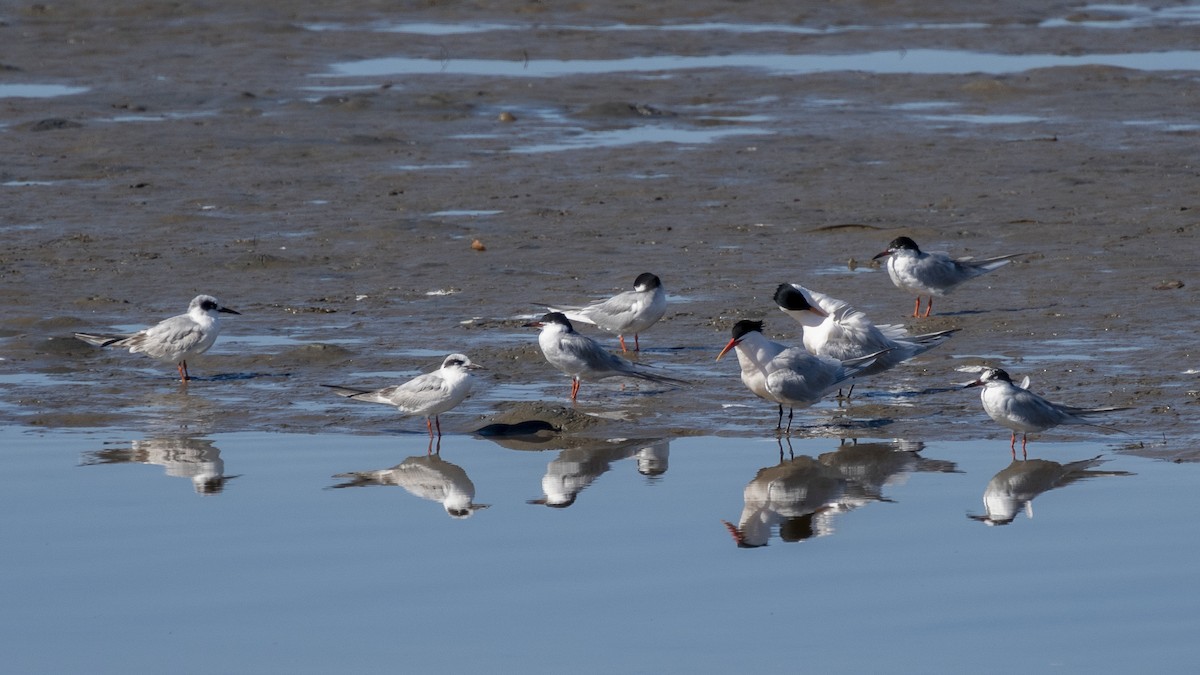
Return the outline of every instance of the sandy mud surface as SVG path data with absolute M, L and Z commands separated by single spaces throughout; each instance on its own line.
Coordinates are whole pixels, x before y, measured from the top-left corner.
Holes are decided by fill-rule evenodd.
M 835 3 L 808 10 L 786 3 L 660 2 L 601 9 L 590 3 L 369 3 L 331 2 L 81 3 L 10 4 L 0 19 L 1 230 L 0 421 L 44 427 L 183 426 L 206 432 L 254 430 L 424 433 L 424 424 L 329 395 L 318 383 L 379 386 L 435 368 L 445 353 L 462 350 L 487 368 L 476 396 L 442 421 L 449 432 L 542 418 L 576 433 L 638 437 L 770 433 L 775 410 L 742 388 L 734 359 L 713 362 L 739 318 L 765 319 L 770 337 L 797 345 L 799 328 L 770 301 L 777 283 L 793 281 L 851 302 L 879 323 L 905 323 L 915 332 L 962 328 L 948 344 L 859 387 L 860 398 L 796 413 L 801 434 L 929 439 L 1009 438 L 985 416 L 961 366 L 999 364 L 1052 399 L 1079 405 L 1133 406 L 1112 421 L 1129 434 L 1057 429 L 1044 438 L 1086 438 L 1147 455 L 1197 457 L 1197 291 L 1200 64 L 1126 67 L 1089 58 L 1194 49 L 1195 23 L 1160 9 L 1107 13 L 1071 3 L 1004 3 L 1003 9 L 960 3 Z M 672 295 L 668 316 L 642 336 L 640 360 L 695 383 L 688 389 L 587 384 L 572 409 L 566 379 L 543 362 L 526 321 L 540 302 L 580 302 L 624 289 L 643 271 L 657 272 Z M 174 368 L 77 342 L 71 332 L 138 328 L 182 310 L 197 293 L 211 293 L 239 311 L 186 388 L 173 381 Z M 903 233 L 927 248 L 977 256 L 1027 252 L 1028 256 L 935 302 L 936 317 L 911 319 L 912 298 L 894 287 L 870 258 Z M 1045 65 L 956 68 L 970 54 L 1052 56 Z M 884 67 L 807 68 L 788 58 L 867 54 Z M 67 95 L 11 95 L 33 84 L 84 88 Z

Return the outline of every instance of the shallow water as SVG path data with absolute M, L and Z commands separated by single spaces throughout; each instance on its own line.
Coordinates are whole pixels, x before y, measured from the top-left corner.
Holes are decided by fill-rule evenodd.
M 1190 660 L 1190 627 L 1199 603 L 1187 589 L 1200 544 L 1187 535 L 1200 502 L 1198 467 L 1113 455 L 1096 443 L 1038 443 L 1037 457 L 1063 462 L 1108 455 L 1098 474 L 1033 497 L 1032 519 L 1019 507 L 1011 525 L 990 527 L 977 520 L 988 481 L 1011 462 L 1005 441 L 901 442 L 878 438 L 840 447 L 835 438 L 794 440 L 791 454 L 773 438 L 612 439 L 536 451 L 467 436 L 447 436 L 432 459 L 423 434 L 369 436 L 238 433 L 206 435 L 200 430 L 46 432 L 4 427 L 6 469 L 0 476 L 8 574 L 22 583 L 6 585 L 1 629 L 10 637 L 6 663 L 13 672 L 181 670 L 327 672 L 353 664 L 355 671 L 442 668 L 450 654 L 458 669 L 605 672 L 819 671 L 968 672 L 1183 672 Z M 452 518 L 440 504 L 393 485 L 354 487 L 333 475 L 389 468 L 401 464 L 471 483 L 478 509 L 468 518 Z M 744 489 L 761 471 L 778 473 L 771 502 L 743 501 Z M 736 525 L 761 548 L 739 548 L 722 520 Z M 70 650 L 47 649 L 50 636 L 70 636 Z M 533 500 L 568 501 L 569 508 L 547 508 Z
M 78 94 L 88 91 L 88 87 L 56 84 L 25 84 L 3 83 L 0 87 L 0 98 L 48 98 Z
M 1171 70 L 1194 71 L 1200 67 L 1200 52 L 1185 50 L 1137 53 L 1068 55 L 1048 54 L 1003 54 L 934 49 L 912 49 L 851 54 L 731 54 L 696 56 L 656 56 L 603 59 L 551 60 L 547 59 L 497 60 L 464 58 L 428 59 L 405 57 L 392 57 L 331 64 L 332 75 L 348 77 L 371 77 L 427 74 L 520 77 L 552 77 L 619 73 L 642 74 L 714 68 L 753 68 L 777 75 L 808 75 L 825 72 L 854 71 L 881 74 L 964 74 L 973 73 L 1006 74 L 1041 68 L 1080 66 L 1108 66 L 1141 70 Z

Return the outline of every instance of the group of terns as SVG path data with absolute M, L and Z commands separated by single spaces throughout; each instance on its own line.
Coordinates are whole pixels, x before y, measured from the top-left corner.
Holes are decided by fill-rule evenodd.
M 803 348 L 783 345 L 764 337 L 762 321 L 740 320 L 733 325 L 731 338 L 716 360 L 735 350 L 745 386 L 757 396 L 778 405 L 778 428 L 783 429 L 783 407 L 789 407 L 787 431 L 791 430 L 794 408 L 807 408 L 843 386 L 858 378 L 877 375 L 947 341 L 957 328 L 912 336 L 900 325 L 877 325 L 848 303 L 795 284 L 779 284 L 773 297 L 777 307 L 802 325 Z M 662 375 L 610 352 L 595 340 L 575 331 L 572 321 L 590 324 L 617 335 L 623 351 L 627 351 L 626 336 L 633 335 L 635 351 L 640 350 L 639 335 L 665 316 L 667 302 L 665 290 L 659 277 L 647 272 L 636 277 L 634 289 L 584 306 L 546 306 L 547 314 L 526 325 L 540 327 L 538 342 L 545 360 L 571 378 L 571 401 L 576 401 L 581 382 L 620 376 L 671 385 L 687 385 L 687 381 Z M 239 314 L 208 294 L 192 299 L 187 311 L 134 334 L 75 333 L 76 338 L 97 346 L 125 348 L 177 366 L 181 381 L 188 381 L 187 360 L 208 351 L 220 332 L 219 314 Z M 351 399 L 391 405 L 404 414 L 424 417 L 430 437 L 441 434 L 439 415 L 461 404 L 471 393 L 472 371 L 481 368 L 462 353 L 446 355 L 439 369 L 394 386 L 373 390 L 327 384 L 335 393 Z M 1063 424 L 1093 424 L 1091 417 L 1127 408 L 1079 408 L 1052 402 L 1028 390 L 1028 380 L 1016 385 L 1004 370 L 986 367 L 969 387 L 982 386 L 981 398 L 985 412 L 996 422 L 1012 431 L 1010 446 L 1015 455 L 1016 434 L 1021 431 L 1023 451 L 1029 435 Z M 951 257 L 944 253 L 922 251 L 910 237 L 897 237 L 875 259 L 886 257 L 888 275 L 896 286 L 917 296 L 913 317 L 920 316 L 921 296 L 930 297 L 924 316 L 930 315 L 933 296 L 943 296 L 963 283 L 1005 265 L 1021 253 L 981 259 Z

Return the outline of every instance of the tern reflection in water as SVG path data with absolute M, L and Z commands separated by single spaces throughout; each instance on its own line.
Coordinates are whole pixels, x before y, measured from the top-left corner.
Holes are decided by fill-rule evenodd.
M 451 517 L 458 519 L 466 518 L 491 505 L 474 503 L 475 487 L 463 468 L 440 458 L 440 442 L 437 452 L 429 451 L 423 454 L 409 457 L 391 468 L 338 474 L 333 477 L 347 481 L 331 487 L 339 488 L 395 485 L 403 488 L 409 493 L 421 498 L 440 503 Z
M 737 525 L 723 521 L 738 546 L 745 548 L 764 546 L 768 543 L 773 529 L 778 528 L 782 541 L 793 542 L 833 533 L 833 517 L 873 502 L 890 502 L 883 494 L 883 486 L 904 483 L 908 474 L 919 472 L 956 473 L 956 465 L 949 461 L 926 459 L 918 454 L 924 444 L 901 441 L 843 444 L 835 451 L 824 453 L 817 458 L 792 455 L 789 439 L 786 456 L 783 445 L 784 439 L 776 439 L 780 444 L 780 464 L 760 470 L 744 490 L 744 509 Z
M 958 471 L 954 462 L 924 458 L 918 453 L 924 449 L 924 442 L 896 440 L 891 442 L 844 443 L 835 451 L 821 454 L 818 459 L 821 463 L 836 469 L 849 481 L 846 493 L 837 507 L 844 512 L 875 501 L 892 501 L 883 495 L 883 486 L 903 484 L 911 473 L 954 473 Z
M 238 476 L 224 476 L 224 463 L 212 441 L 202 438 L 181 436 L 152 438 L 132 441 L 131 447 L 108 449 L 85 453 L 82 465 L 91 465 L 129 463 L 150 464 L 163 466 L 168 476 L 189 478 L 197 494 L 210 495 L 222 492 L 227 482 Z
M 1092 470 L 1106 461 L 1098 457 L 1063 464 L 1046 460 L 1013 460 L 1010 465 L 996 474 L 987 484 L 983 497 L 986 515 L 967 515 L 972 519 L 991 525 L 1005 525 L 1014 521 L 1018 513 L 1023 509 L 1029 519 L 1033 517 L 1032 502 L 1034 498 L 1047 491 L 1065 486 L 1083 479 L 1104 476 L 1128 476 L 1133 474 L 1123 471 Z
M 744 489 L 744 508 L 736 526 L 727 521 L 722 521 L 739 547 L 748 548 L 766 546 L 773 530 L 778 528 L 780 538 L 786 541 L 800 541 L 832 531 L 819 522 L 818 517 L 833 506 L 844 494 L 848 482 L 838 470 L 821 463 L 807 455 L 782 460 L 782 451 L 779 465 L 762 468 Z
M 637 439 L 617 439 L 612 440 L 595 440 L 586 445 L 561 450 L 556 458 L 549 463 L 541 482 L 544 497 L 531 500 L 527 503 L 557 508 L 565 508 L 574 504 L 579 493 L 592 484 L 597 478 L 611 469 L 613 463 L 635 457 L 639 473 L 652 478 L 662 475 L 668 469 L 669 441 L 660 439 L 655 440 Z

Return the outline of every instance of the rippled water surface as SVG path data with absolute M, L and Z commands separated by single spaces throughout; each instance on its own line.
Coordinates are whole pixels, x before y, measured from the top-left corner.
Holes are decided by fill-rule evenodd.
M 377 436 L 192 433 L 187 430 L 45 432 L 2 428 L 6 471 L 0 474 L 7 572 L 2 623 L 10 672 L 170 671 L 325 672 L 340 670 L 470 671 L 673 672 L 1135 672 L 1187 672 L 1197 599 L 1190 589 L 1196 556 L 1197 467 L 1114 455 L 1096 443 L 1036 443 L 1036 459 L 1013 463 L 1005 440 L 922 443 L 881 439 L 840 446 L 836 439 L 805 439 L 782 445 L 774 438 L 562 439 L 543 445 L 448 435 L 431 457 L 423 434 Z M 1007 479 L 1018 495 L 985 490 Z M 1108 460 L 1095 466 L 1070 465 L 1099 455 Z

